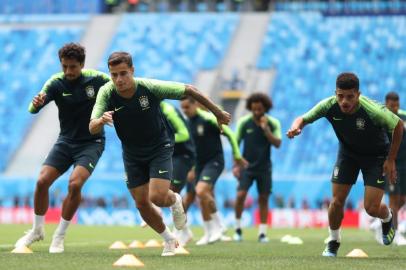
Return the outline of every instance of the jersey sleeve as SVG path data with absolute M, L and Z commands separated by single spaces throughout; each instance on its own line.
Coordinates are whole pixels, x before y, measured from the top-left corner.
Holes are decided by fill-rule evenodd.
M 360 100 L 361 106 L 363 107 L 371 119 L 376 125 L 385 129 L 392 134 L 400 119 L 397 115 L 393 113 L 388 109 L 384 106 L 361 95 Z
M 161 102 L 161 107 L 164 114 L 167 119 L 175 129 L 175 143 L 181 143 L 186 141 L 189 140 L 190 136 L 189 132 L 184 122 L 180 117 L 173 106 L 168 104 L 164 102 Z
M 29 112 L 34 114 L 39 112 L 42 108 L 50 102 L 55 99 L 57 89 L 56 87 L 56 83 L 57 79 L 60 75 L 61 74 L 56 74 L 46 81 L 42 88 L 38 94 L 45 94 L 45 100 L 43 105 L 37 108 L 30 102 L 28 109 Z
M 99 91 L 97 95 L 96 101 L 92 111 L 91 118 L 91 120 L 99 118 L 108 110 L 108 105 L 111 94 L 113 90 L 113 84 L 114 83 L 110 82 L 102 86 Z
M 228 139 L 229 142 L 232 148 L 232 151 L 234 159 L 241 159 L 241 155 L 239 147 L 237 141 L 236 137 L 231 129 L 226 125 L 222 125 L 223 130 L 224 134 Z
M 336 103 L 336 99 L 334 95 L 321 101 L 315 106 L 310 110 L 302 116 L 305 123 L 311 123 L 323 117 L 325 117 L 330 108 Z
M 281 129 L 281 125 L 279 120 L 273 117 L 269 116 L 268 117 L 269 122 L 274 129 L 272 131 L 273 134 L 276 138 L 281 139 L 282 137 Z
M 246 127 L 246 123 L 250 118 L 252 116 L 246 116 L 241 118 L 240 118 L 237 123 L 236 132 L 236 136 L 237 144 L 239 145 L 241 142 L 245 134 Z
M 157 98 L 162 100 L 165 99 L 175 99 L 179 100 L 180 99 L 184 96 L 185 90 L 185 84 L 176 82 L 169 81 L 165 81 L 150 79 L 137 79 L 135 80 L 147 87 L 148 90 L 154 94 Z

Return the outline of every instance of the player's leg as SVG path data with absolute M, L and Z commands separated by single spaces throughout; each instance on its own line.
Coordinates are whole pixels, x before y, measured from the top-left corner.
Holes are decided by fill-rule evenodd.
M 169 189 L 173 173 L 172 156 L 173 149 L 164 149 L 160 154 L 152 159 L 149 163 L 149 175 L 150 179 L 149 194 L 149 198 L 156 206 L 161 207 L 170 207 L 172 212 L 173 220 L 175 228 L 179 230 L 183 228 L 187 222 L 187 218 L 182 204 L 182 197 L 178 194 Z
M 382 239 L 384 244 L 387 245 L 391 244 L 395 236 L 395 228 L 393 224 L 393 216 L 391 211 L 386 204 L 382 203 L 382 199 L 384 194 L 385 182 L 383 175 L 383 168 L 384 158 L 376 158 L 372 159 L 362 159 L 362 168 L 361 168 L 363 175 L 365 188 L 364 199 L 364 206 L 366 211 L 370 216 L 382 219 L 381 220 L 382 226 Z
M 270 241 L 267 237 L 267 223 L 269 211 L 268 207 L 269 197 L 272 192 L 272 187 L 271 170 L 263 173 L 256 176 L 257 180 L 257 186 L 259 197 L 258 195 L 258 200 L 260 216 L 260 222 L 258 236 L 258 241 L 262 243 L 266 243 Z
M 71 220 L 76 212 L 81 202 L 81 190 L 87 180 L 95 168 L 104 150 L 105 143 L 103 139 L 91 142 L 78 144 L 74 144 L 70 146 L 75 167 L 69 178 L 68 193 L 63 202 L 62 209 L 62 215 L 58 226 L 54 234 L 49 250 L 50 253 L 60 253 L 64 251 L 64 240 L 66 232 Z
M 339 151 L 336 163 L 333 171 L 332 180 L 332 200 L 329 206 L 328 212 L 329 226 L 329 240 L 325 249 L 322 254 L 323 256 L 330 257 L 336 257 L 341 241 L 340 229 L 342 220 L 344 216 L 344 210 L 345 202 L 353 184 L 355 183 L 359 173 L 359 165 L 355 160 L 345 155 L 340 151 Z
M 246 171 L 248 170 L 244 170 L 241 172 L 240 179 L 239 178 L 238 181 L 237 193 L 235 205 L 235 232 L 233 236 L 234 240 L 237 241 L 242 241 L 242 234 L 241 219 L 244 208 L 244 205 L 248 191 L 253 182 L 253 177 Z
M 399 184 L 400 194 L 398 204 L 398 209 L 400 209 L 405 205 L 406 201 L 406 162 L 402 161 L 397 163 L 398 174 L 398 178 L 397 181 Z M 398 232 L 395 238 L 395 244 L 401 246 L 402 246 L 406 245 L 406 240 L 402 233 Z M 401 220 L 397 220 L 397 224 L 401 223 L 402 221 Z M 398 230 L 398 225 L 396 225 L 396 229 Z
M 57 141 L 48 155 L 41 169 L 36 185 L 34 196 L 34 214 L 33 227 L 22 237 L 16 242 L 15 246 L 29 246 L 35 242 L 43 239 L 45 235 L 44 231 L 45 221 L 45 215 L 48 209 L 49 203 L 49 189 L 56 179 L 66 171 L 71 165 L 73 161 L 70 155 L 68 144 L 62 141 Z

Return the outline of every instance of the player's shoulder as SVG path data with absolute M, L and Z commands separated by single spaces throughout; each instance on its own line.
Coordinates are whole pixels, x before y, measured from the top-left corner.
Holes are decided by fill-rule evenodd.
M 64 80 L 64 74 L 63 72 L 59 72 L 54 74 L 48 79 L 47 83 L 48 82 L 55 82 L 59 81 Z
M 214 119 L 215 120 L 216 118 L 213 113 L 206 111 L 200 108 L 198 108 L 197 111 L 197 115 L 206 120 L 210 120 L 209 121 Z
M 278 119 L 275 117 L 268 114 L 266 114 L 266 116 L 269 122 L 276 125 L 280 125 L 280 123 L 279 119 Z
M 253 117 L 251 113 L 249 114 L 247 114 L 240 117 L 237 122 L 237 125 L 242 126 L 246 125 L 249 122 L 253 120 Z
M 385 105 L 377 101 L 363 95 L 360 95 L 359 100 L 361 107 L 362 107 L 368 111 L 372 112 L 376 112 L 380 111 L 389 112 L 389 111 L 385 106 Z
M 398 111 L 398 115 L 403 119 L 401 120 L 405 120 L 406 118 L 406 111 L 404 110 L 399 109 Z
M 110 81 L 106 83 L 102 86 L 101 86 L 99 91 L 104 93 L 106 94 L 110 94 L 115 90 L 115 86 L 113 82 L 111 81 Z
M 109 77 L 106 73 L 93 69 L 83 69 L 82 71 L 82 75 L 87 78 L 100 78 L 109 79 Z
M 176 111 L 175 112 L 175 107 L 171 104 L 167 102 L 163 101 L 161 101 L 160 104 L 161 109 L 162 109 L 165 114 L 175 113 Z

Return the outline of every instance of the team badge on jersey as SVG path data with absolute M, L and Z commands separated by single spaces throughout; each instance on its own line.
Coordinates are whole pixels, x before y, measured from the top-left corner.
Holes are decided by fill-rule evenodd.
M 140 105 L 142 108 L 142 110 L 144 110 L 148 109 L 150 105 L 149 106 L 149 101 L 147 96 L 141 96 L 139 99 Z
M 358 130 L 364 130 L 365 128 L 365 120 L 362 118 L 357 118 L 356 121 L 356 126 Z
M 95 96 L 95 91 L 93 86 L 91 85 L 87 86 L 85 89 L 86 93 L 89 98 L 94 98 Z
M 197 132 L 199 136 L 203 136 L 204 134 L 204 126 L 202 125 L 198 125 L 197 128 Z

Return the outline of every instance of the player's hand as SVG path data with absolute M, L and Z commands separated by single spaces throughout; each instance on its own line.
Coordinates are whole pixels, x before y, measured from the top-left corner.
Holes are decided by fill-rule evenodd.
M 260 120 L 260 127 L 264 130 L 268 128 L 269 127 L 268 124 L 268 120 L 266 116 L 265 115 L 261 117 Z
M 301 128 L 297 126 L 293 125 L 292 126 L 288 131 L 286 134 L 288 138 L 292 139 L 293 138 L 296 136 L 300 135 L 301 133 Z
M 232 171 L 233 175 L 238 179 L 240 179 L 241 173 L 241 168 L 238 166 L 233 166 Z
M 33 98 L 32 103 L 35 108 L 37 108 L 43 105 L 45 101 L 46 95 L 46 94 L 42 92 L 43 93 L 40 93 Z
M 112 126 L 113 124 L 113 115 L 114 111 L 106 111 L 108 112 L 104 112 L 101 118 L 100 119 L 100 120 L 103 125 L 106 124 Z
M 190 183 L 194 183 L 195 179 L 195 171 L 196 170 L 192 169 L 188 172 L 187 177 L 187 181 Z
M 242 158 L 238 159 L 235 159 L 234 162 L 235 165 L 243 169 L 246 169 L 248 167 L 249 163 L 246 159 Z
M 218 125 L 221 132 L 223 132 L 222 125 L 227 125 L 229 124 L 231 120 L 231 116 L 228 112 L 224 111 L 219 111 L 221 112 L 215 115 L 217 119 Z
M 395 184 L 396 182 L 397 177 L 396 164 L 394 160 L 386 159 L 383 166 L 383 174 L 389 182 L 391 184 Z

